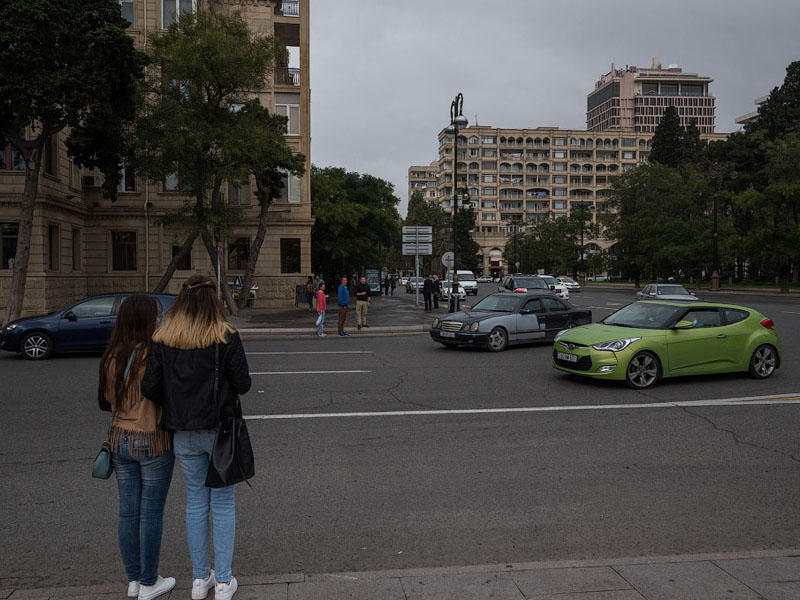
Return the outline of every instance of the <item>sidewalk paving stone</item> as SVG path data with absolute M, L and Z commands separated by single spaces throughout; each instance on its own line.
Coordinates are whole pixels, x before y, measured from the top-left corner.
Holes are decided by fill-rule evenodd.
M 758 593 L 711 562 L 710 561 L 640 565 L 625 565 L 616 567 L 615 570 L 648 600 L 714 600 L 718 599 L 733 600 L 763 600 Z
M 534 597 L 538 594 L 557 594 L 616 591 L 632 590 L 632 586 L 610 567 L 591 567 L 587 568 L 539 569 L 515 572 L 511 576 L 526 597 Z
M 395 578 L 364 580 L 343 576 L 337 580 L 326 576 L 317 580 L 312 576 L 304 583 L 288 584 L 288 600 L 407 600 L 400 580 Z
M 437 576 L 413 577 L 402 578 L 402 587 L 406 594 L 405 599 L 410 600 L 437 600 L 447 598 L 456 598 L 460 600 L 484 600 L 488 599 L 507 600 L 525 600 L 525 596 L 507 573 L 472 573 L 452 576 L 441 575 Z

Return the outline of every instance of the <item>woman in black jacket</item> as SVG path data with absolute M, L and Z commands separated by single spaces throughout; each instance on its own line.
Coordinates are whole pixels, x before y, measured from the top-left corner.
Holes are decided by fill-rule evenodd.
M 223 411 L 236 411 L 238 394 L 246 394 L 251 384 L 246 356 L 239 335 L 228 322 L 222 305 L 215 295 L 215 283 L 207 277 L 196 274 L 186 282 L 174 304 L 155 333 L 142 383 L 142 393 L 151 400 L 162 405 L 162 426 L 174 432 L 173 448 L 184 475 L 187 497 L 186 517 L 187 539 L 193 570 L 192 599 L 204 599 L 214 585 L 216 600 L 229 600 L 236 591 L 237 582 L 231 571 L 235 529 L 235 505 L 234 486 L 208 489 L 205 484 L 216 429 Z M 208 552 L 209 540 L 209 509 L 212 514 L 215 570 L 210 569 Z

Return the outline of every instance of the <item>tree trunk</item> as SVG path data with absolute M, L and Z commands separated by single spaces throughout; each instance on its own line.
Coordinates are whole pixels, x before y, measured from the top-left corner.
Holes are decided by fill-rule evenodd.
M 37 145 L 24 155 L 26 169 L 24 190 L 21 204 L 18 237 L 14 262 L 12 278 L 4 324 L 19 318 L 22 312 L 30 253 L 34 212 L 36 200 L 44 139 L 42 136 L 42 143 Z
M 789 294 L 790 289 L 790 273 L 782 273 L 780 277 L 780 292 Z
M 259 222 L 257 232 L 249 252 L 247 265 L 243 279 L 243 283 L 237 307 L 242 308 L 246 307 L 255 271 L 263 242 L 266 234 L 268 210 L 271 204 L 271 200 L 262 199 L 260 209 Z
M 225 275 L 226 271 L 223 264 L 220 267 L 220 285 L 224 301 L 227 305 L 232 316 L 238 316 L 238 308 L 233 299 L 232 294 L 227 284 Z M 217 257 L 216 242 L 214 235 L 210 230 L 206 229 L 201 237 L 208 254 L 212 266 L 216 272 Z
M 195 232 L 189 235 L 176 256 L 172 258 L 172 259 L 166 270 L 153 290 L 153 293 L 159 294 L 164 292 L 176 269 L 177 264 L 185 258 L 190 253 L 198 234 Z

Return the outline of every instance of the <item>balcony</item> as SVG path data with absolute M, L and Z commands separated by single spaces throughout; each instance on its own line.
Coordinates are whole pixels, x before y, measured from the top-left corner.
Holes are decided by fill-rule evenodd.
M 300 86 L 300 68 L 280 67 L 275 71 L 275 79 L 276 85 L 280 85 L 298 87 Z
M 284 0 L 281 2 L 277 3 L 276 10 L 276 14 L 289 17 L 300 17 L 300 4 L 299 0 Z

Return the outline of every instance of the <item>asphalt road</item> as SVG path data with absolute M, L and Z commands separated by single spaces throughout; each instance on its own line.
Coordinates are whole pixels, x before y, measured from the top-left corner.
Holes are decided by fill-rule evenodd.
M 784 366 L 767 382 L 736 375 L 667 380 L 646 392 L 568 377 L 550 368 L 550 346 L 517 347 L 498 354 L 441 348 L 425 335 L 256 341 L 246 343 L 254 388 L 242 399 L 256 453 L 257 474 L 252 487 L 238 487 L 237 543 L 234 570 L 241 575 L 298 572 L 320 572 L 768 549 L 794 547 L 800 537 L 800 404 L 674 407 L 670 402 L 800 393 L 800 305 L 783 297 L 741 296 L 723 298 L 756 307 L 774 320 L 784 348 Z M 0 588 L 124 581 L 116 543 L 116 491 L 114 482 L 90 479 L 90 464 L 108 422 L 95 403 L 98 356 L 63 357 L 37 364 L 8 355 L 0 357 L 4 425 L 0 443 L 0 537 Z M 182 475 L 177 467 L 167 506 L 161 572 L 186 578 L 191 576 L 184 538 Z M 629 300 L 630 292 L 585 291 L 572 296 L 575 304 L 592 307 L 596 320 Z

